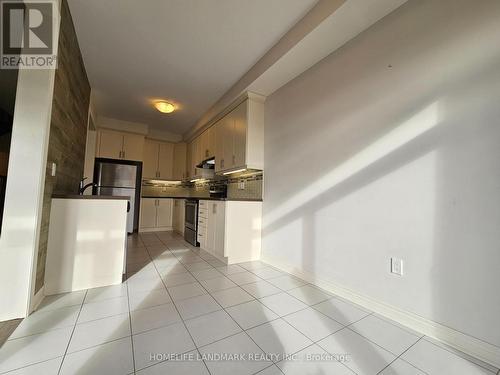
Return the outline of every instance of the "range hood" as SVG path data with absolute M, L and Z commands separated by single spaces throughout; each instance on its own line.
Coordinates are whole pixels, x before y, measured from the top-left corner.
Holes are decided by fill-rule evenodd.
M 195 176 L 192 177 L 191 181 L 201 180 L 202 179 L 214 179 L 215 175 L 215 160 L 214 158 L 210 158 L 205 160 L 196 166 L 196 172 Z
M 196 168 L 203 169 L 210 169 L 215 170 L 215 158 L 214 157 L 205 160 L 196 166 Z

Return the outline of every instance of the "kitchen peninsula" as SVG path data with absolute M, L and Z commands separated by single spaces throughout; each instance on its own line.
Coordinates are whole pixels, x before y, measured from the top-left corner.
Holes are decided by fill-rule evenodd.
M 124 270 L 126 247 L 128 197 L 81 195 L 55 195 L 52 200 L 51 207 L 47 257 L 45 279 L 45 294 L 49 295 L 117 284 L 121 283 Z

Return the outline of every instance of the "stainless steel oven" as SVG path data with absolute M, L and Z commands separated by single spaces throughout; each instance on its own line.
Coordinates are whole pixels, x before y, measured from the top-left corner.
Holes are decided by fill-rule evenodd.
M 184 237 L 186 241 L 194 246 L 198 246 L 199 244 L 197 241 L 197 228 L 198 204 L 198 200 L 192 199 L 187 199 L 185 203 L 185 226 Z

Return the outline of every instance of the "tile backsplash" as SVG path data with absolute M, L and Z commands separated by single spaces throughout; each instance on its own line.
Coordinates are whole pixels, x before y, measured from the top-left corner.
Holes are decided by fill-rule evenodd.
M 263 199 L 262 188 L 263 183 L 262 174 L 259 175 L 256 175 L 245 177 L 230 179 L 227 182 L 227 192 L 228 198 L 235 199 Z
M 209 191 L 210 181 L 195 183 L 178 183 L 154 181 L 143 181 L 142 190 L 142 196 L 163 197 L 182 197 L 205 198 L 209 197 Z M 254 174 L 235 177 L 218 182 L 227 184 L 227 193 L 228 199 L 263 199 L 262 188 L 263 177 L 262 173 L 254 173 Z

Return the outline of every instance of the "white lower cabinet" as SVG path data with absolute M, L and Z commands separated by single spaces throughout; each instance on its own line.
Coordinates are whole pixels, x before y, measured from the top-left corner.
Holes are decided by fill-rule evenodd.
M 183 199 L 174 199 L 173 208 L 173 230 L 177 232 L 182 235 L 184 235 L 185 221 L 185 200 Z
M 140 221 L 140 231 L 151 231 L 172 230 L 173 220 L 173 199 L 167 198 L 141 198 Z
M 255 260 L 260 259 L 261 249 L 261 226 L 262 202 L 231 201 L 200 200 L 199 204 L 198 223 L 198 240 L 202 249 L 230 264 Z
M 200 247 L 210 253 L 215 255 L 220 258 L 224 258 L 224 245 L 225 223 L 225 201 L 204 201 L 200 201 L 198 221 L 198 240 L 200 243 Z

